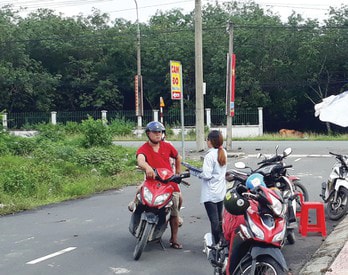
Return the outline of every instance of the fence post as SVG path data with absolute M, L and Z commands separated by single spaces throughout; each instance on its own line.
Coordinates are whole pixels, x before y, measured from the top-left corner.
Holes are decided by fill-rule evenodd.
M 107 125 L 107 110 L 103 110 L 101 111 L 102 115 L 102 122 L 104 126 Z
M 7 123 L 7 113 L 3 113 L 2 115 L 2 119 L 3 129 L 6 130 L 8 126 Z
M 52 111 L 51 114 L 51 123 L 54 125 L 58 124 L 57 123 L 56 116 L 57 112 L 56 111 Z
M 158 116 L 159 110 L 153 110 L 153 113 L 154 121 L 158 121 Z
M 259 136 L 262 136 L 263 134 L 263 107 L 258 107 L 258 112 L 259 124 L 258 122 L 259 128 Z
M 206 110 L 206 119 L 207 127 L 210 128 L 211 128 L 211 109 L 209 108 L 204 109 Z

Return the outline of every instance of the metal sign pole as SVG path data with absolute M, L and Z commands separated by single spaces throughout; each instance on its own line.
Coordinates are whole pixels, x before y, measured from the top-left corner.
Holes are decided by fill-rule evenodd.
M 181 110 L 181 123 L 182 145 L 182 159 L 185 160 L 185 156 L 184 131 L 185 131 L 184 126 L 184 114 L 183 93 L 183 87 L 182 70 L 182 66 L 180 61 L 176 61 L 172 60 L 170 62 L 170 67 L 171 89 L 171 99 L 174 100 L 180 100 Z
M 184 112 L 183 95 L 183 87 L 182 70 L 182 66 L 180 66 L 180 78 L 182 82 L 181 86 L 180 84 L 181 94 L 181 98 L 180 102 L 181 108 L 181 122 L 182 142 L 182 160 L 185 161 L 185 135 L 184 130 L 185 132 L 184 121 Z

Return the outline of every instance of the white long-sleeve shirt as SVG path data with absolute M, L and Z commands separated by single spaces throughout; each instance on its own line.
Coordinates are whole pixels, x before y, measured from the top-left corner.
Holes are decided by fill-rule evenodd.
M 214 148 L 210 148 L 207 153 L 204 159 L 202 171 L 204 171 L 198 176 L 202 181 L 201 196 L 200 203 L 208 202 L 215 202 L 213 203 L 219 202 L 223 200 L 226 192 L 226 183 L 225 179 L 226 169 L 226 165 L 222 166 L 218 163 L 218 149 Z M 226 156 L 227 156 L 225 149 L 223 149 Z

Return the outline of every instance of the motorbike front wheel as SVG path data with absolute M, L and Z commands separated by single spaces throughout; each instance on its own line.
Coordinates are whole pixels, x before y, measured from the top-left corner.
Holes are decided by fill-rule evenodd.
M 144 229 L 140 237 L 141 238 L 138 238 L 134 251 L 133 256 L 134 260 L 138 260 L 144 250 L 148 240 L 151 230 L 154 225 L 146 222 Z
M 280 275 L 286 274 L 278 263 L 272 258 L 268 256 L 265 256 L 257 260 L 256 265 L 255 275 Z M 251 275 L 252 263 L 251 258 L 250 260 L 243 264 L 242 266 L 242 270 L 237 270 L 235 274 L 242 275 Z
M 326 208 L 328 216 L 331 220 L 338 220 L 343 217 L 346 213 L 348 209 L 348 190 L 344 188 L 340 188 L 337 195 L 337 199 L 338 200 L 334 201 L 334 196 L 331 196 L 329 200 L 326 205 Z
M 287 236 L 287 240 L 289 244 L 293 244 L 297 241 L 296 240 L 294 229 L 288 229 Z

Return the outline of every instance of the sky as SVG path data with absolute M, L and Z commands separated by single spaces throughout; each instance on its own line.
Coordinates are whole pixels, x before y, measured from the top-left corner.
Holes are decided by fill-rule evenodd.
M 22 7 L 26 7 L 28 12 L 36 11 L 39 8 L 48 8 L 54 10 L 58 13 L 63 13 L 64 16 L 73 16 L 81 13 L 86 16 L 92 13 L 92 8 L 96 8 L 103 12 L 109 13 L 111 19 L 118 18 L 123 18 L 135 22 L 137 18 L 136 3 L 138 4 L 138 14 L 140 22 L 146 23 L 151 16 L 155 14 L 157 10 L 167 11 L 176 8 L 182 8 L 184 12 L 189 12 L 194 10 L 195 0 L 106 0 L 0 0 L 1 7 L 7 4 L 12 4 L 15 8 Z M 265 9 L 271 9 L 274 13 L 278 13 L 284 20 L 290 15 L 293 10 L 301 14 L 305 18 L 316 18 L 320 20 L 326 17 L 329 7 L 341 7 L 342 4 L 348 5 L 348 0 L 253 0 Z M 219 3 L 228 2 L 228 0 L 201 0 L 202 6 L 208 3 Z

